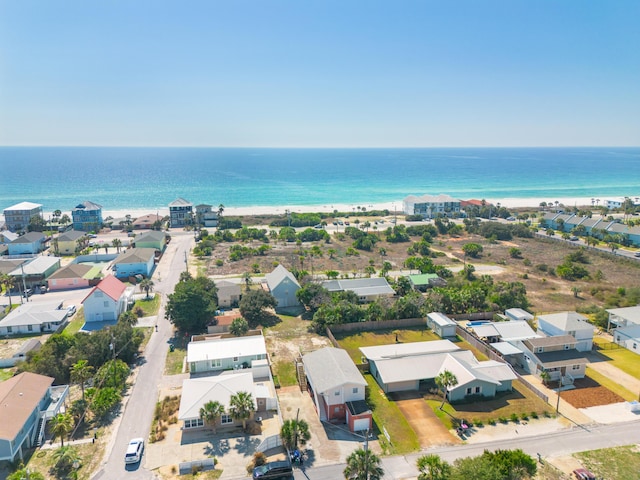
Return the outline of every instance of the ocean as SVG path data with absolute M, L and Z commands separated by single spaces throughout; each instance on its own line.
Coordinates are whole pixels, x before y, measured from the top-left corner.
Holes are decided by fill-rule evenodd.
M 227 208 L 293 205 L 308 206 L 327 206 L 338 204 L 369 205 L 401 201 L 405 196 L 444 193 L 460 199 L 496 199 L 507 198 L 556 200 L 560 198 L 608 198 L 640 196 L 640 148 L 417 148 L 395 149 L 287 149 L 241 148 L 0 147 L 0 210 L 19 202 L 28 201 L 43 204 L 44 211 L 69 211 L 80 202 L 89 200 L 102 205 L 105 211 L 166 209 L 169 203 L 180 196 L 193 203 L 224 204 Z

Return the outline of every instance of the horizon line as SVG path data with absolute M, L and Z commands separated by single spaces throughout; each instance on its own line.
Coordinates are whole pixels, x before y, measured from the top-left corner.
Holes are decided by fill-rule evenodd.
M 0 145 L 0 148 L 165 148 L 169 149 L 178 148 L 191 148 L 196 149 L 200 148 L 233 149 L 312 149 L 317 150 L 346 149 L 375 149 L 379 150 L 390 149 L 501 149 L 511 148 L 515 149 L 520 148 L 524 149 L 543 148 L 594 148 L 640 148 L 640 145 L 528 145 L 505 145 L 463 146 L 453 146 L 449 145 L 435 146 L 227 146 L 205 145 Z

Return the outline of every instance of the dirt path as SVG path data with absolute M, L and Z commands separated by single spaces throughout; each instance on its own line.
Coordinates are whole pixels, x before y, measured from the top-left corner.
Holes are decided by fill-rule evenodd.
M 640 380 L 630 375 L 611 364 L 610 362 L 602 361 L 602 358 L 595 354 L 588 354 L 587 356 L 591 362 L 589 365 L 590 368 L 612 380 L 616 383 L 623 386 L 632 392 L 640 392 Z
M 418 437 L 422 449 L 431 447 L 461 443 L 461 441 L 452 435 L 437 417 L 421 396 L 414 396 L 415 391 L 407 394 L 399 393 L 390 394 Z

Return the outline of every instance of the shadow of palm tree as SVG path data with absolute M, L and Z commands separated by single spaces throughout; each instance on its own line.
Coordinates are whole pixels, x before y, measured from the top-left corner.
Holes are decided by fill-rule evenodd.
M 254 454 L 261 441 L 258 438 L 247 436 L 237 439 L 234 449 L 245 456 L 250 456 Z
M 228 439 L 221 439 L 219 440 L 212 440 L 210 444 L 206 445 L 203 449 L 204 454 L 209 457 L 219 457 L 229 452 L 231 448 Z

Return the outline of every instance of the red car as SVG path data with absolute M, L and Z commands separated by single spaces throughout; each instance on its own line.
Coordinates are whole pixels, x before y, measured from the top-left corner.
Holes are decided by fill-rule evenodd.
M 573 471 L 574 476 L 575 475 L 576 480 L 596 480 L 596 478 L 595 474 L 594 474 L 588 470 L 583 468 L 580 468 Z

